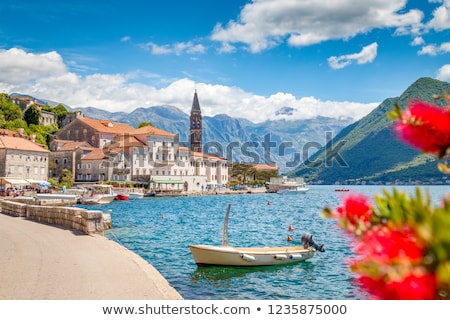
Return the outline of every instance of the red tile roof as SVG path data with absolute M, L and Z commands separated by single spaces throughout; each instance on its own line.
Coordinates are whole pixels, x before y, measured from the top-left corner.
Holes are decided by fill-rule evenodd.
M 50 152 L 39 145 L 31 141 L 24 138 L 13 137 L 7 136 L 0 136 L 0 149 L 13 149 L 17 150 L 30 151 L 48 153 Z
M 107 157 L 104 154 L 102 149 L 100 148 L 93 148 L 92 151 L 87 154 L 80 159 L 83 160 L 101 160 Z
M 78 149 L 76 148 L 87 149 L 93 149 L 94 147 L 87 142 L 83 141 L 67 141 L 60 147 L 59 147 L 57 151 L 72 151 Z
M 155 135 L 164 136 L 173 137 L 176 135 L 152 126 L 145 126 L 137 129 L 134 129 L 134 131 L 129 133 L 136 135 Z
M 276 164 L 270 165 L 272 164 L 256 164 L 252 166 L 258 171 L 269 170 L 278 170 L 278 165 Z
M 129 133 L 136 129 L 125 123 L 114 122 L 109 120 L 96 120 L 84 117 L 85 118 L 78 118 L 78 120 L 93 128 L 95 130 L 99 132 L 106 133 L 120 134 L 125 133 Z

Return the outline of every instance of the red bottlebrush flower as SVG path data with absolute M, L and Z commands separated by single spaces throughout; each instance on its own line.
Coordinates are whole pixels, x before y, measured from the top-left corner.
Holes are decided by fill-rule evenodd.
M 436 289 L 437 291 L 436 276 L 433 274 L 427 274 L 411 272 L 401 279 L 392 280 L 384 278 L 379 278 L 375 279 L 367 276 L 361 276 L 358 280 L 362 287 L 377 298 L 379 299 L 392 300 L 430 300 L 436 298 Z
M 366 232 L 363 236 L 359 245 L 355 250 L 358 254 L 363 256 L 363 259 L 374 260 L 388 262 L 394 259 L 405 259 L 409 261 L 416 261 L 421 259 L 424 253 L 424 249 L 412 232 L 408 230 L 394 230 L 387 227 L 378 227 Z
M 408 110 L 403 112 L 400 120 L 395 124 L 394 128 L 400 139 L 414 147 L 419 149 L 424 152 L 427 152 L 439 155 L 443 154 L 450 146 L 450 108 L 440 108 L 432 104 L 418 100 L 414 100 L 409 106 Z
M 371 209 L 371 205 L 369 201 L 366 196 L 362 195 L 355 194 L 351 194 L 343 199 L 343 204 L 336 209 L 338 210 L 334 213 L 334 217 L 345 220 L 352 226 L 356 226 L 359 222 L 367 223 L 369 221 L 373 214 Z

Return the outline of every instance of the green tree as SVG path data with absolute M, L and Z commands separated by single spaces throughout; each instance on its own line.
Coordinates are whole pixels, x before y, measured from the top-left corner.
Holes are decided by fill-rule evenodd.
M 263 170 L 256 172 L 255 179 L 260 180 L 270 181 L 270 178 L 275 177 L 273 178 L 278 177 L 278 175 L 277 170 L 271 170 L 269 171 Z
M 20 108 L 14 103 L 9 95 L 5 93 L 0 93 L 0 114 L 3 114 L 5 122 L 6 121 L 11 121 L 22 118 L 22 112 Z
M 237 162 L 232 164 L 231 171 L 231 177 L 237 178 L 237 179 L 241 181 L 245 184 L 247 181 L 249 177 L 253 177 L 254 176 L 256 171 L 253 165 L 252 164 L 240 163 Z
M 73 175 L 71 171 L 67 169 L 63 169 L 61 173 L 61 175 L 58 180 L 59 184 L 62 187 L 64 185 L 68 188 L 69 188 L 74 184 L 74 180 Z
M 28 127 L 26 121 L 25 122 L 22 118 L 18 118 L 16 119 L 7 121 L 5 127 L 5 128 L 13 131 L 17 131 L 20 128 L 26 129 Z
M 141 122 L 138 124 L 138 128 L 144 127 L 147 126 L 153 126 L 151 127 L 155 126 L 150 122 Z
M 35 124 L 35 125 L 39 125 L 39 121 L 42 114 L 42 112 L 39 107 L 33 104 L 32 105 L 28 107 L 25 111 L 23 115 L 23 119 L 27 122 L 28 125 Z
M 3 114 L 1 112 L 0 115 L 0 128 L 5 128 L 6 124 L 6 122 Z
M 61 128 L 62 126 L 62 124 L 66 117 L 68 113 L 68 111 L 62 104 L 58 104 L 58 105 L 51 109 L 51 113 L 52 111 L 55 115 L 57 119 L 58 127 Z

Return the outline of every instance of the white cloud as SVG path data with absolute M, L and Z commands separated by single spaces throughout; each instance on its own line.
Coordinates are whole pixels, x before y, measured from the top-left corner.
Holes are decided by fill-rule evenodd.
M 207 49 L 204 45 L 199 44 L 195 44 L 191 41 L 187 42 L 178 42 L 173 44 L 159 45 L 152 42 L 149 42 L 141 45 L 144 49 L 149 51 L 155 55 L 165 55 L 174 54 L 178 56 L 184 53 L 193 54 L 200 54 L 205 53 Z
M 143 73 L 139 72 L 124 74 L 94 74 L 84 77 L 74 73 L 68 72 L 59 54 L 55 52 L 37 55 L 27 53 L 22 50 L 14 49 L 0 52 L 0 92 L 10 93 L 15 92 L 29 94 L 38 98 L 47 99 L 66 104 L 74 108 L 78 108 L 91 106 L 113 112 L 117 111 L 130 112 L 139 107 L 147 107 L 161 105 L 170 105 L 178 107 L 186 113 L 190 112 L 194 90 L 198 92 L 203 114 L 211 116 L 224 113 L 234 117 L 241 117 L 256 122 L 260 122 L 270 119 L 309 119 L 317 116 L 361 118 L 378 105 L 378 103 L 371 103 L 367 104 L 350 102 L 322 101 L 313 97 L 296 98 L 292 94 L 279 92 L 268 97 L 253 94 L 245 91 L 240 88 L 214 84 L 197 83 L 187 78 L 174 80 L 164 87 L 159 88 L 136 81 L 138 77 L 142 77 Z M 292 107 L 295 111 L 292 116 L 275 116 L 276 111 L 286 106 Z M 150 78 L 154 79 L 156 75 L 152 74 Z M 14 63 L 14 69 L 9 65 Z
M 276 0 L 252 0 L 254 1 L 244 6 L 237 21 L 231 20 L 225 26 L 220 24 L 216 25 L 210 39 L 227 44 L 234 43 L 243 43 L 253 52 L 259 52 L 277 45 L 286 40 L 292 46 L 306 46 L 332 39 L 347 39 L 377 28 L 395 28 L 400 33 L 417 32 L 424 14 L 418 10 L 403 11 L 406 5 L 407 0 L 382 0 L 370 1 L 352 0 L 308 1 Z
M 445 42 L 440 45 L 430 44 L 432 45 L 423 46 L 421 50 L 417 53 L 420 55 L 426 55 L 435 56 L 439 54 L 442 54 L 450 52 L 450 42 Z
M 47 76 L 66 73 L 67 70 L 62 58 L 59 54 L 53 51 L 51 52 L 38 54 L 28 53 L 21 49 L 14 48 L 7 50 L 0 50 L 0 82 L 6 81 L 12 84 L 22 83 L 27 81 L 34 80 Z
M 447 65 L 443 65 L 438 71 L 436 76 L 437 78 L 438 79 L 442 81 L 450 81 L 450 64 L 445 64 Z
M 442 5 L 433 11 L 433 17 L 429 22 L 426 27 L 436 30 L 436 31 L 440 31 L 450 29 L 450 0 L 446 0 L 442 1 Z M 434 2 L 438 2 L 440 1 L 436 1 Z
M 415 37 L 411 43 L 412 46 L 419 46 L 424 44 L 425 43 L 424 39 L 420 36 L 416 37 Z
M 328 58 L 328 62 L 331 68 L 336 69 L 340 69 L 345 67 L 349 65 L 353 62 L 355 62 L 358 64 L 364 64 L 373 62 L 377 55 L 377 51 L 378 45 L 377 43 L 373 43 L 367 46 L 366 46 L 358 53 L 350 54 L 339 56 L 333 56 Z

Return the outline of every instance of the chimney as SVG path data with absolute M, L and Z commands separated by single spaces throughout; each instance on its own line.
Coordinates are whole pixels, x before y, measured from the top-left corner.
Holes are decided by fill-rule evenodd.
M 33 134 L 30 136 L 30 140 L 33 142 L 35 142 L 36 138 L 36 136 L 37 135 Z

